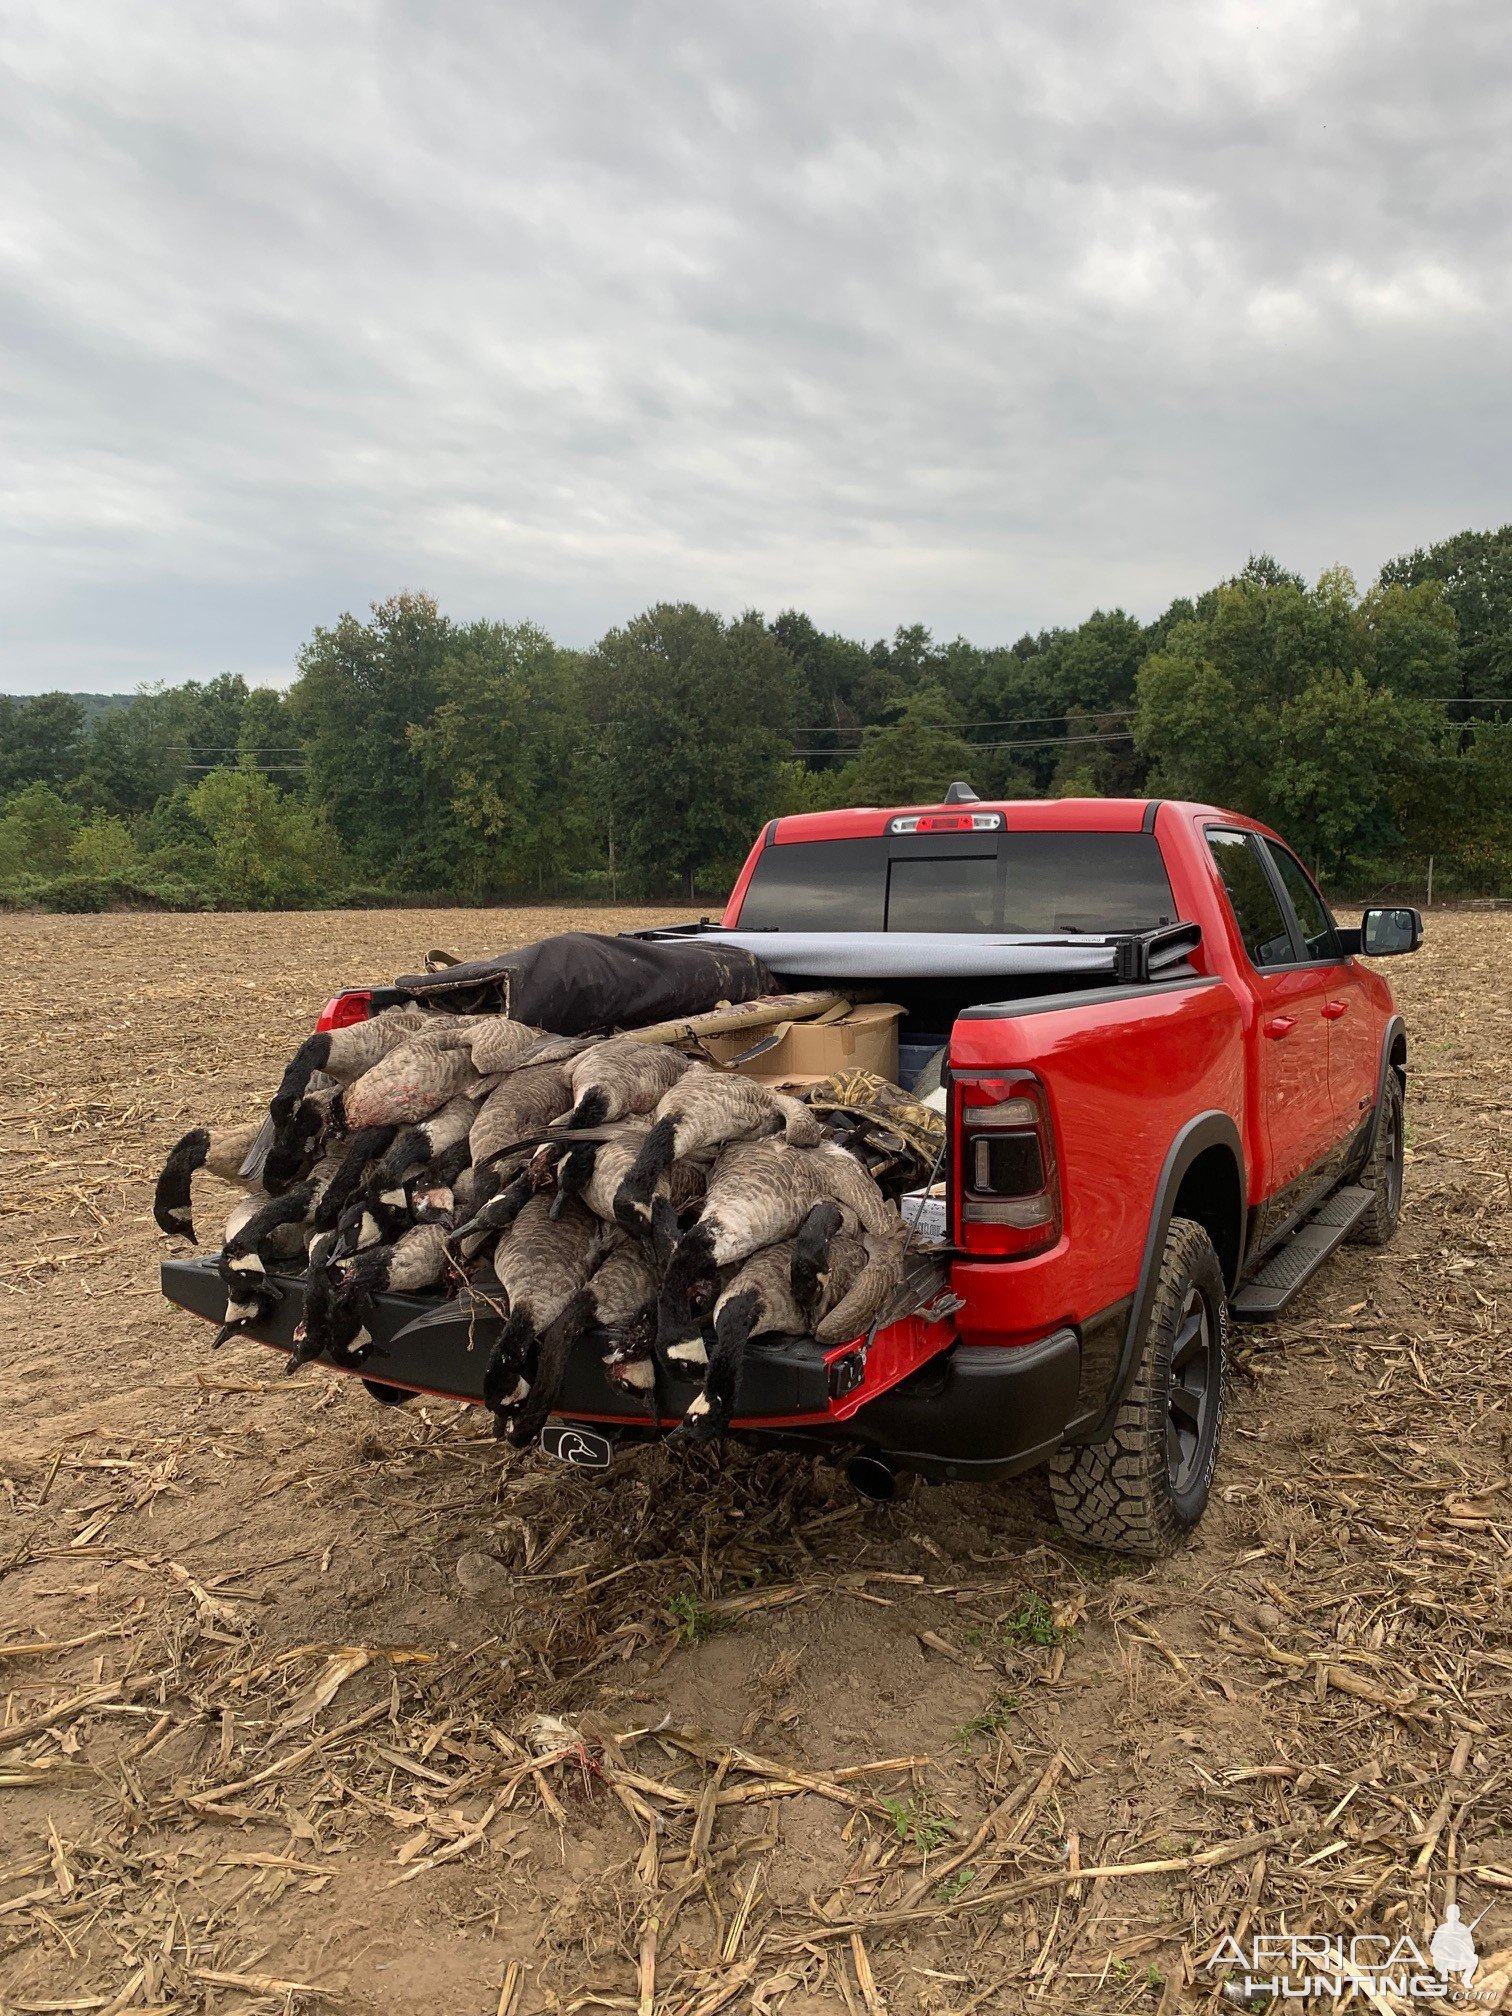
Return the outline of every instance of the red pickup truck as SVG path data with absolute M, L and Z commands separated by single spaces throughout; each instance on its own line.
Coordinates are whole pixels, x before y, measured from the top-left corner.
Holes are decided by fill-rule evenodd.
M 1340 928 L 1301 862 L 1273 832 L 1218 808 L 1170 801 L 1082 800 L 987 803 L 956 785 L 940 806 L 853 810 L 772 820 L 752 850 L 713 936 L 755 950 L 784 985 L 866 984 L 902 1006 L 900 1077 L 909 1084 L 933 1058 L 948 1106 L 945 1248 L 950 1290 L 912 1316 L 834 1350 L 803 1338 L 766 1338 L 749 1349 L 736 1404 L 737 1433 L 843 1446 L 858 1487 L 884 1496 L 899 1469 L 945 1480 L 1007 1476 L 1048 1462 L 1054 1504 L 1067 1531 L 1090 1543 L 1143 1554 L 1168 1550 L 1198 1521 L 1209 1495 L 1220 1438 L 1230 1320 L 1274 1317 L 1342 1239 L 1385 1244 L 1401 1209 L 1406 1036 L 1387 984 L 1358 959 L 1413 950 L 1422 919 L 1410 908 L 1367 909 L 1358 928 Z M 430 1298 L 383 1297 L 364 1381 L 384 1400 L 427 1390 L 477 1400 L 484 1361 L 477 1316 Z M 577 1355 L 550 1445 L 570 1460 L 605 1461 L 615 1433 L 658 1433 L 680 1420 L 687 1395 L 658 1388 L 643 1403 L 607 1383 L 594 1353 Z M 164 1293 L 217 1321 L 223 1299 L 211 1261 L 165 1261 Z M 256 1337 L 287 1349 L 300 1308 L 294 1282 Z M 376 988 L 327 1010 L 340 1021 L 400 997 Z

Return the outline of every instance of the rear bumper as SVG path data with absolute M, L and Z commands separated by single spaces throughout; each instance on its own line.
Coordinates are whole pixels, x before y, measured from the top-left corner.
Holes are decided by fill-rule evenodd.
M 1055 1449 L 1075 1408 L 1081 1357 L 1078 1337 L 1068 1327 L 1034 1343 L 1011 1347 L 962 1346 L 946 1323 L 939 1323 L 937 1350 L 899 1379 L 905 1341 L 883 1330 L 859 1365 L 855 1346 L 826 1349 L 810 1338 L 767 1338 L 751 1343 L 743 1364 L 734 1425 L 737 1431 L 848 1445 L 887 1456 L 899 1467 L 946 1480 L 1009 1474 L 1032 1467 Z M 374 1342 L 358 1376 L 381 1387 L 481 1404 L 483 1375 L 500 1321 L 427 1297 L 390 1294 L 380 1298 L 368 1326 Z M 642 1398 L 617 1389 L 604 1375 L 599 1352 L 590 1348 L 572 1354 L 555 1414 L 564 1419 L 653 1432 L 677 1425 L 695 1388 L 658 1367 L 656 1389 Z M 164 1260 L 160 1282 L 167 1300 L 218 1325 L 226 1295 L 211 1258 Z M 243 1334 L 287 1355 L 303 1308 L 303 1280 L 296 1276 L 269 1275 L 279 1299 L 268 1318 Z
M 1011 1347 L 955 1345 L 889 1392 L 859 1409 L 841 1428 L 842 1436 L 890 1459 L 896 1467 L 939 1480 L 963 1481 L 1011 1476 L 1038 1466 L 1057 1450 L 1075 1408 L 1080 1372 L 1080 1343 L 1073 1329 L 1063 1328 L 1038 1341 Z

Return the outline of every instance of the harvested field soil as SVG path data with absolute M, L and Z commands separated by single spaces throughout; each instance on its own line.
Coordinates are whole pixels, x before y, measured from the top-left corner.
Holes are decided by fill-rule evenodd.
M 410 968 L 431 943 L 468 955 L 625 914 L 524 912 L 6 919 L 0 1282 L 0 2005 L 7 2011 L 637 2012 L 963 2016 L 970 2010 L 1164 2010 L 1222 2006 L 1208 1959 L 1220 1937 L 1287 1931 L 1427 1938 L 1451 1900 L 1473 1921 L 1490 2007 L 1512 1964 L 1511 1449 L 1503 1294 L 1512 1294 L 1512 919 L 1435 913 L 1424 952 L 1392 965 L 1412 1039 L 1407 1217 L 1391 1250 L 1345 1250 L 1277 1326 L 1241 1332 L 1217 1499 L 1194 1545 L 1153 1568 L 1083 1552 L 1059 1537 L 1042 1483 L 920 1491 L 882 1513 L 862 1507 L 823 1461 L 771 1454 L 633 1452 L 598 1482 L 495 1446 L 479 1414 L 431 1402 L 384 1410 L 354 1381 L 311 1368 L 290 1380 L 254 1345 L 207 1354 L 208 1329 L 160 1302 L 149 1184 L 164 1147 L 190 1124 L 249 1115 L 329 991 Z

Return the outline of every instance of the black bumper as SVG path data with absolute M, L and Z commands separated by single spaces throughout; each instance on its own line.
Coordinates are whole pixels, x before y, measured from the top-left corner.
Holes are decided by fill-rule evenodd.
M 1065 1327 L 1036 1342 L 1014 1347 L 954 1346 L 836 1427 L 834 1434 L 890 1458 L 895 1466 L 938 1480 L 964 1481 L 1012 1476 L 1040 1465 L 1060 1446 L 1066 1424 L 1075 1408 L 1081 1351 L 1076 1332 Z
M 744 1361 L 735 1409 L 741 1432 L 872 1450 L 904 1468 L 942 1479 L 1011 1475 L 1040 1463 L 1057 1447 L 1076 1403 L 1081 1349 L 1075 1331 L 1065 1328 L 1038 1342 L 1010 1348 L 951 1345 L 898 1384 L 842 1419 L 832 1411 L 848 1389 L 812 1338 L 766 1338 L 751 1343 Z M 380 1297 L 367 1325 L 374 1342 L 359 1371 L 385 1398 L 419 1392 L 480 1404 L 484 1370 L 501 1325 L 498 1318 L 427 1297 L 390 1294 Z M 654 1432 L 680 1422 L 694 1386 L 658 1367 L 656 1390 L 640 1397 L 610 1384 L 596 1349 L 572 1354 L 555 1414 L 562 1418 Z M 168 1301 L 218 1325 L 224 1313 L 225 1291 L 212 1258 L 164 1260 L 161 1287 Z M 278 1299 L 269 1317 L 242 1334 L 287 1355 L 304 1305 L 302 1277 L 269 1275 Z

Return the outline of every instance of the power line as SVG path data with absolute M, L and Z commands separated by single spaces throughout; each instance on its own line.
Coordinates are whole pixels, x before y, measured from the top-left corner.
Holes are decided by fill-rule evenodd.
M 1132 718 L 1138 709 L 1132 708 L 1113 709 L 1073 709 L 1056 715 L 1041 717 L 1019 717 L 1015 719 L 977 722 L 962 722 L 946 724 L 955 732 L 1049 725 L 1074 719 L 1104 720 Z M 794 734 L 825 733 L 857 733 L 860 729 L 837 724 L 820 724 L 795 728 Z

